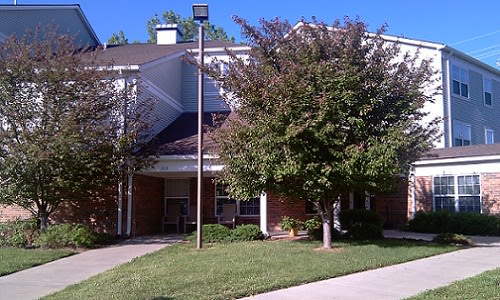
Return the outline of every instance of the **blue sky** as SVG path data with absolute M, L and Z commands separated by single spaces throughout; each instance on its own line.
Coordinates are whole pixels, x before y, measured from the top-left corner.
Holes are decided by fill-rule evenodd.
M 258 19 L 280 17 L 294 23 L 303 17 L 309 20 L 313 16 L 328 23 L 345 16 L 354 17 L 358 16 L 368 24 L 370 30 L 375 30 L 384 23 L 388 24 L 388 34 L 444 43 L 494 66 L 500 57 L 500 0 L 478 0 L 474 1 L 454 0 L 326 0 L 297 1 L 293 0 L 215 0 L 101 0 L 17 0 L 18 4 L 79 4 L 101 41 L 105 42 L 115 32 L 123 30 L 130 41 L 138 40 L 143 41 L 147 40 L 146 23 L 155 13 L 159 15 L 164 11 L 172 9 L 185 17 L 191 16 L 191 4 L 196 3 L 208 3 L 211 22 L 223 28 L 238 40 L 240 39 L 239 27 L 233 23 L 232 16 L 237 15 L 248 20 L 253 24 L 258 24 Z M 15 0 L 0 0 L 1 4 L 13 4 Z

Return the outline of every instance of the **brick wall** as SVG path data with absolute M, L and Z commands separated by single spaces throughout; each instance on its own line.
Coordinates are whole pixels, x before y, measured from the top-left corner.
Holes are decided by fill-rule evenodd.
M 385 193 L 374 195 L 376 196 L 370 200 L 375 202 L 374 203 L 375 210 L 382 218 L 384 222 L 384 226 L 387 228 L 395 228 L 406 223 L 408 219 L 408 180 L 401 178 L 394 192 L 389 193 Z
M 164 209 L 164 178 L 154 177 L 142 175 L 135 175 L 133 179 L 132 231 L 132 236 L 141 235 L 156 234 L 161 232 L 162 220 Z M 124 200 L 124 218 L 126 215 L 126 200 Z M 126 226 L 126 220 L 122 223 Z M 125 226 L 123 231 L 125 233 Z
M 74 201 L 63 202 L 51 216 L 50 219 L 51 223 L 78 223 L 86 225 L 99 232 L 106 232 L 114 235 L 116 232 L 117 221 L 116 223 L 117 209 L 117 190 L 115 186 L 110 187 L 99 191 L 94 191 L 92 195 L 84 196 L 80 197 Z
M 2 222 L 11 221 L 19 218 L 20 219 L 27 219 L 32 217 L 31 213 L 27 210 L 19 206 L 15 205 L 3 206 L 5 205 L 0 205 L 0 223 Z
M 306 205 L 304 200 L 290 200 L 275 194 L 269 193 L 267 194 L 268 212 L 268 230 L 273 231 L 280 231 L 282 230 L 280 225 L 281 219 L 285 215 L 299 220 L 304 221 L 312 217 L 313 216 L 306 215 Z
M 500 214 L 500 173 L 481 173 L 481 185 L 483 213 L 496 214 Z
M 432 183 L 432 176 L 420 176 L 415 178 L 415 193 L 416 211 L 432 211 L 433 206 Z M 409 193 L 408 198 L 409 199 L 408 203 L 412 203 L 411 199 L 412 197 L 411 193 Z

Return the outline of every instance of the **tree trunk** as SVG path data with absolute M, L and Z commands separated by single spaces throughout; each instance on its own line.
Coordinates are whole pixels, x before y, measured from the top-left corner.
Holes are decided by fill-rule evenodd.
M 41 211 L 39 210 L 38 214 L 39 228 L 42 232 L 46 231 L 46 230 L 48 226 L 49 213 L 45 211 Z
M 323 225 L 323 248 L 326 249 L 331 249 L 331 230 L 332 214 L 332 210 L 330 206 L 330 201 L 326 200 L 325 199 L 322 203 L 318 203 L 318 211 L 322 221 Z

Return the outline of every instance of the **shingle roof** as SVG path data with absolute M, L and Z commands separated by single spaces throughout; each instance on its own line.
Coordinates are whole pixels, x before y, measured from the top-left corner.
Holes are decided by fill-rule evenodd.
M 188 49 L 197 49 L 199 43 L 195 42 L 183 42 L 175 44 L 169 45 L 145 44 L 111 45 L 99 53 L 99 59 L 103 62 L 113 62 L 114 65 L 140 65 L 157 60 L 164 57 L 180 52 L 186 51 Z M 233 43 L 222 41 L 205 41 L 205 48 L 215 48 L 232 47 L 237 46 Z
M 198 145 L 197 136 L 197 131 L 198 125 L 197 121 L 198 115 L 196 112 L 182 113 L 174 122 L 156 136 L 154 141 L 159 150 L 159 155 L 192 155 L 197 154 Z M 207 127 L 215 127 L 215 123 L 225 119 L 230 113 L 226 111 L 227 112 L 207 113 L 204 114 L 204 125 Z M 207 152 L 214 152 L 216 149 L 216 144 L 209 133 L 208 135 L 204 129 L 204 150 Z M 219 116 L 215 122 L 214 118 L 215 115 Z
M 446 148 L 434 149 L 428 152 L 421 157 L 420 160 L 428 160 L 450 158 L 472 157 L 477 156 L 485 156 L 500 155 L 500 143 L 495 144 L 487 144 L 473 145 L 461 147 L 454 147 Z

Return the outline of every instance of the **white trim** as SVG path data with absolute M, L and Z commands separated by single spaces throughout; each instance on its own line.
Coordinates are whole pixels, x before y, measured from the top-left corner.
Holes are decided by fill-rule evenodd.
M 462 163 L 462 164 L 471 163 L 486 163 L 494 161 L 500 164 L 500 155 L 490 155 L 486 156 L 471 156 L 455 158 L 441 158 L 425 160 L 417 161 L 413 164 L 417 167 L 421 166 L 444 165 L 448 165 Z
M 183 106 L 179 103 L 172 97 L 166 93 L 161 89 L 155 85 L 155 84 L 148 80 L 142 79 L 143 84 L 141 86 L 145 88 L 149 91 L 155 96 L 169 105 L 179 112 L 183 112 Z
M 268 225 L 267 221 L 268 217 L 267 206 L 267 193 L 263 192 L 260 196 L 260 229 L 262 232 L 266 237 L 269 235 L 268 230 Z

